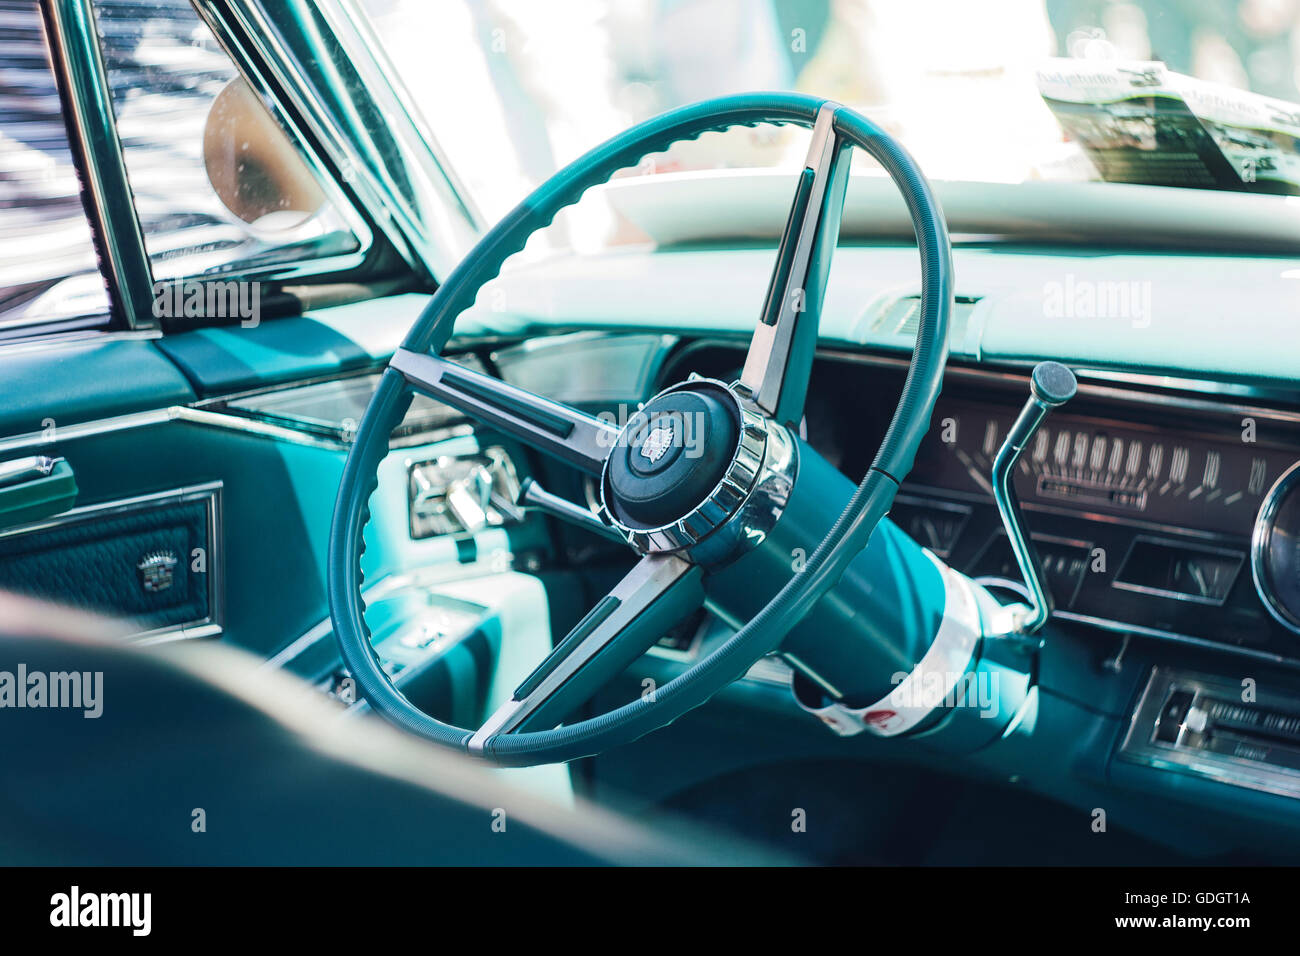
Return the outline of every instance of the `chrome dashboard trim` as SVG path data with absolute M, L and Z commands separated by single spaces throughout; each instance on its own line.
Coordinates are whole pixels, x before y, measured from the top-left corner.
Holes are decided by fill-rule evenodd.
M 1223 606 L 1229 596 L 1227 590 L 1222 598 L 1207 598 L 1157 587 L 1121 581 L 1118 577 L 1124 570 L 1140 542 L 1186 547 L 1192 547 L 1181 541 L 1166 539 L 1144 534 L 1137 534 L 1130 543 L 1128 549 L 1117 567 L 1115 578 L 1111 581 L 1110 586 L 1117 589 L 1160 597 L 1166 599 L 1214 607 Z M 1198 548 L 1203 552 L 1210 552 L 1222 557 L 1236 558 L 1238 562 L 1233 574 L 1232 585 L 1235 586 L 1237 578 L 1245 561 L 1246 553 L 1238 548 L 1206 546 Z
M 1128 526 L 1136 529 L 1192 538 L 1206 541 L 1230 548 L 1235 539 L 1231 535 L 1220 532 L 1181 528 L 1163 523 L 1137 518 L 1122 518 L 1118 516 L 1083 510 L 1074 510 L 1061 506 L 1031 503 L 1021 505 L 1025 511 L 1081 518 L 1091 522 Z M 913 483 L 904 479 L 902 490 L 915 498 L 933 503 L 952 503 L 989 504 L 988 499 L 978 494 Z
M 272 424 L 252 418 L 196 408 L 182 406 L 174 409 L 171 420 L 212 427 L 318 448 L 332 450 L 347 449 L 347 444 L 285 426 Z
M 1294 799 L 1300 797 L 1300 771 L 1269 763 L 1200 749 L 1182 744 L 1187 725 L 1181 725 L 1176 744 L 1153 739 L 1161 720 L 1161 711 L 1174 690 L 1195 692 L 1196 698 L 1216 692 L 1230 696 L 1240 695 L 1241 689 L 1225 679 L 1156 666 L 1152 668 L 1137 704 L 1132 711 L 1123 740 L 1115 754 L 1118 758 L 1131 763 L 1204 777 L 1222 784 L 1254 790 Z M 1263 706 L 1275 706 L 1284 712 L 1295 713 L 1296 701 L 1271 692 L 1260 691 L 1258 703 Z
M 1116 634 L 1152 638 L 1206 650 L 1227 653 L 1265 663 L 1280 665 L 1295 670 L 1300 670 L 1300 658 L 1290 658 L 1253 648 L 1218 642 L 1207 639 L 1165 630 L 1110 620 L 1068 611 L 1054 611 L 1053 618 L 1087 625 Z
M 1204 379 L 1179 378 L 1143 373 L 1132 373 L 1076 366 L 1066 362 L 1081 380 L 1078 385 L 1078 395 L 1122 402 L 1227 414 L 1244 414 L 1300 425 L 1300 386 L 1294 393 Z M 1026 388 L 1033 363 L 1001 360 L 984 367 L 948 363 L 944 379 L 994 381 L 1018 389 Z M 911 362 L 908 358 L 857 350 L 841 345 L 819 347 L 817 358 L 905 370 Z M 1298 406 L 1294 409 L 1283 409 L 1265 405 L 1218 401 L 1142 390 L 1141 386 L 1165 391 L 1182 390 L 1257 400 L 1290 398 Z M 695 340 L 672 356 L 665 364 L 679 367 L 684 355 L 703 348 L 729 348 L 743 353 L 743 344 L 738 340 L 715 335 Z M 1097 384 L 1097 380 L 1116 384 Z M 1125 384 L 1141 387 L 1123 388 Z
M 1113 633 L 1149 637 L 1232 654 L 1300 669 L 1300 648 L 1294 659 L 1239 645 L 1217 642 L 1187 634 L 1058 609 L 1053 609 L 1052 618 L 1087 625 Z M 1064 508 L 1034 504 L 1022 506 L 1029 512 L 1037 511 L 1110 524 L 1125 525 L 1139 532 L 1150 531 L 1176 538 L 1180 536 L 1206 542 L 1212 547 L 1241 553 L 1238 540 L 1222 533 L 1179 528 L 1165 524 L 1137 519 L 1126 519 L 1090 512 L 1077 512 Z M 938 502 L 954 499 L 988 504 L 985 500 L 974 494 L 909 484 L 906 480 L 901 488 L 911 495 Z M 987 585 L 994 583 L 994 579 L 979 576 L 978 582 Z
M 235 397 L 227 396 L 199 403 L 200 407 L 174 406 L 60 427 L 54 439 L 37 432 L 0 439 L 0 455 L 39 449 L 67 441 L 176 421 L 186 421 L 339 451 L 347 448 L 285 427 L 265 426 L 243 417 L 211 411 L 200 406 Z M 1214 412 L 1222 415 L 1245 414 L 1300 427 L 1300 411 L 1139 391 L 1080 381 L 1079 395 L 1196 412 Z M 1059 610 L 1054 617 L 1111 632 L 1156 638 L 1300 669 L 1300 660 L 1236 645 L 1218 643 L 1184 634 Z M 1026 376 L 1001 369 L 974 368 L 950 365 L 946 374 L 956 380 L 997 382 L 1020 387 Z M 871 366 L 905 369 L 906 359 L 834 349 L 819 349 L 819 356 Z M 1224 543 L 1224 535 L 1145 521 L 1127 521 L 1133 527 L 1216 543 Z M 744 351 L 739 342 L 713 338 L 694 341 L 668 360 L 676 366 L 684 355 L 700 347 L 726 347 Z M 902 493 L 929 495 L 933 491 L 946 499 L 983 501 L 981 497 L 905 483 Z M 1030 504 L 1026 510 L 1041 510 L 1109 523 L 1121 523 L 1113 516 Z M 1115 372 L 1114 379 L 1169 388 L 1168 378 Z M 328 375 L 281 386 L 269 386 L 243 394 L 274 391 L 307 383 L 349 377 L 345 375 Z M 1219 387 L 1223 394 L 1239 394 L 1241 389 L 1225 384 L 1196 380 L 1208 393 Z M 1081 372 L 1082 376 L 1107 377 L 1107 372 Z M 421 436 L 422 440 L 437 441 L 439 436 Z M 5 348 L 24 347 L 21 342 Z
M 1089 378 L 1115 385 L 1131 384 L 1142 387 L 1168 389 L 1223 395 L 1230 395 L 1247 399 L 1269 399 L 1283 402 L 1295 400 L 1298 392 L 1279 387 L 1275 388 L 1238 383 L 1220 382 L 1210 380 L 1136 372 L 1129 372 L 1113 369 L 1080 369 L 1077 373 L 1080 378 Z
M 1300 462 L 1297 462 L 1279 477 L 1264 497 L 1256 517 L 1251 537 L 1249 560 L 1253 582 L 1265 608 L 1274 619 L 1293 633 L 1300 634 L 1300 621 L 1286 613 L 1285 609 L 1277 606 L 1272 584 L 1268 581 L 1265 566 L 1265 552 L 1269 545 L 1273 530 L 1273 523 L 1282 498 L 1300 478 Z
M 263 394 L 304 385 L 373 373 L 377 369 L 364 369 L 341 374 L 320 376 L 243 391 L 186 405 L 175 405 L 58 427 L 58 442 L 185 419 L 189 409 L 204 410 L 210 405 L 250 395 Z M 1120 401 L 1226 414 L 1247 414 L 1300 427 L 1300 409 L 1293 411 L 1262 406 L 1220 402 L 1101 386 L 1080 381 L 1079 394 Z M 994 381 L 1017 386 L 1022 385 L 1026 376 L 1002 370 L 964 367 L 950 364 L 945 374 L 956 379 Z M 909 363 L 903 359 L 831 348 L 818 350 L 819 357 L 868 365 L 905 369 Z M 55 443 L 38 431 L 0 438 L 0 455 Z M 682 356 L 699 348 L 724 346 L 744 351 L 737 341 L 711 338 L 696 340 L 672 357 L 671 362 L 677 364 Z M 209 412 L 209 416 L 220 415 L 222 420 L 204 416 L 206 423 L 245 431 L 243 416 Z M 64 343 L 43 339 L 18 341 L 0 345 L 0 349 L 51 348 Z M 123 336 L 156 337 L 156 332 L 122 332 Z M 1227 389 L 1233 386 L 1203 380 L 1207 392 L 1217 386 Z M 1080 377 L 1094 374 L 1087 371 L 1079 371 Z M 290 440 L 298 440 L 296 432 L 293 437 L 279 435 Z M 1097 520 L 1107 520 L 1105 516 L 1096 516 Z

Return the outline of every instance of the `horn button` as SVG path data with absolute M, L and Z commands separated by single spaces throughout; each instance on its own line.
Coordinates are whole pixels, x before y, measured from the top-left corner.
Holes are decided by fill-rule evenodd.
M 681 390 L 656 396 L 629 422 L 607 465 L 608 486 L 612 493 L 609 505 L 618 521 L 631 528 L 650 529 L 676 522 L 703 502 L 725 474 L 735 454 L 741 430 L 734 403 L 703 390 Z

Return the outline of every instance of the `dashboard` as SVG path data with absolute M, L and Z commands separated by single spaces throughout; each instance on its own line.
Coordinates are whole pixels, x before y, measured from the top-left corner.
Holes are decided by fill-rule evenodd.
M 1246 803 L 1262 794 L 1300 799 L 1300 405 L 1281 394 L 1174 379 L 1082 373 L 1078 396 L 1048 418 L 1017 466 L 1016 490 L 1054 601 L 1054 632 L 1040 663 L 1041 687 L 1054 696 L 1053 713 L 1076 707 L 1051 745 L 1036 743 L 1029 765 L 1042 770 L 1042 747 L 1072 754 L 1082 727 L 1107 727 L 1093 740 L 1098 778 L 1126 779 L 1142 793 L 1174 793 L 1187 781 L 1168 778 L 1168 769 L 1232 786 Z M 381 470 L 376 526 L 386 529 L 368 553 L 398 571 L 366 595 L 377 621 L 377 651 L 404 693 L 442 714 L 451 663 L 482 659 L 500 627 L 490 576 L 493 555 L 508 555 L 511 567 L 547 577 L 547 602 L 562 613 L 567 588 L 603 590 L 627 568 L 627 550 L 560 522 L 545 523 L 498 503 L 511 501 L 525 475 L 570 501 L 582 501 L 584 479 L 484 430 L 438 403 L 419 400 L 393 438 L 394 451 Z M 1027 394 L 1027 367 L 951 361 L 930 429 L 890 513 L 901 528 L 956 568 L 997 590 L 1022 586 L 989 485 L 994 455 Z M 627 330 L 616 335 L 588 330 L 483 346 L 456 359 L 590 412 L 612 413 L 694 373 L 727 380 L 737 376 L 746 351 L 743 338 L 695 338 Z M 900 355 L 820 349 L 813 372 L 803 428 L 808 441 L 847 476 L 861 476 L 868 469 L 893 414 L 908 364 Z M 343 449 L 372 386 L 373 375 L 300 385 L 205 405 L 205 412 Z M 699 614 L 664 636 L 639 667 L 669 681 L 730 635 L 725 623 Z M 337 696 L 346 685 L 325 620 L 274 658 Z M 777 658 L 759 661 L 735 695 L 748 706 L 788 708 L 789 671 Z M 1258 700 L 1242 698 L 1242 678 L 1258 684 Z
M 1019 462 L 1015 486 L 1054 600 L 1055 616 L 1111 630 L 1217 647 L 1263 659 L 1300 664 L 1300 455 L 1300 413 L 1248 400 L 1085 379 L 1075 400 L 1049 418 Z M 993 501 L 990 479 L 993 458 L 1028 390 L 1025 375 L 952 364 L 926 439 L 890 513 L 893 520 L 923 545 L 968 575 L 1011 590 L 1019 587 L 1019 573 Z M 810 444 L 851 477 L 863 475 L 892 415 L 907 364 L 895 358 L 823 351 L 813 374 L 804 426 Z M 733 374 L 744 353 L 738 346 L 717 342 L 688 345 L 669 362 L 662 379 L 670 381 L 691 371 L 723 378 Z

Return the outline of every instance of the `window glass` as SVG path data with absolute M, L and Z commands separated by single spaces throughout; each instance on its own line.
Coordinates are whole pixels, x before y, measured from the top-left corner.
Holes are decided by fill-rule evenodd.
M 363 227 L 326 178 L 317 175 L 245 81 L 187 0 L 96 0 L 94 7 L 126 165 L 155 281 L 206 274 L 259 272 L 279 266 L 304 265 L 325 269 L 324 260 L 361 252 Z
M 397 72 L 477 205 L 489 221 L 497 219 L 556 170 L 619 131 L 665 110 L 707 98 L 753 90 L 791 90 L 830 98 L 867 115 L 904 143 L 931 179 L 1003 184 L 1034 180 L 1187 183 L 1252 192 L 1300 193 L 1300 4 L 1294 0 L 581 0 L 549 4 L 528 0 L 359 0 Z M 805 161 L 807 134 L 763 127 L 735 129 L 676 144 L 624 174 L 674 174 L 735 167 L 797 167 Z M 574 219 L 572 238 L 595 242 L 618 222 Z M 1188 105 L 1196 122 L 1182 124 Z M 853 161 L 870 167 L 864 150 Z M 1185 137 L 1198 147 L 1189 158 Z
M 78 320 L 93 325 L 107 320 L 108 302 L 106 290 L 97 266 L 90 229 L 81 200 L 78 179 L 63 120 L 39 9 L 35 0 L 0 0 L 0 47 L 5 51 L 0 63 L 0 332 L 25 324 Z

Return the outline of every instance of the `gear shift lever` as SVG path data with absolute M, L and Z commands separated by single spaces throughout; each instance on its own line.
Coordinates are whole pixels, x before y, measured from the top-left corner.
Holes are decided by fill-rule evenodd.
M 1033 370 L 1030 381 L 1031 395 L 1014 422 L 994 461 L 992 476 L 995 500 L 1013 552 L 1029 594 L 1029 606 L 1017 608 L 1017 630 L 1024 635 L 1036 632 L 1048 619 L 1052 610 L 1052 600 L 1046 585 L 1045 575 L 1023 521 L 1013 482 L 1014 469 L 1023 450 L 1027 446 L 1050 411 L 1075 396 L 1077 384 L 1074 374 L 1064 365 L 1051 361 L 1039 363 Z

